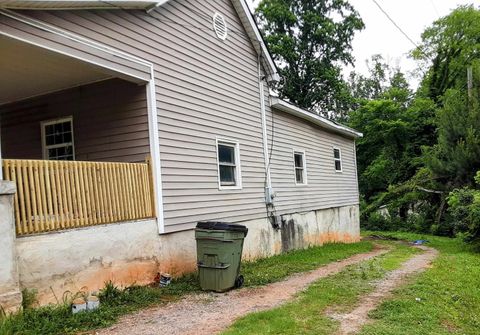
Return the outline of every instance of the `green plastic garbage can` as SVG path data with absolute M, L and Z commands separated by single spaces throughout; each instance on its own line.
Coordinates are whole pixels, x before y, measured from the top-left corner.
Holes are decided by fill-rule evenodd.
M 240 274 L 240 266 L 244 239 L 247 235 L 248 229 L 242 225 L 232 224 L 221 222 L 204 221 L 198 223 L 195 230 L 195 234 L 197 249 L 197 262 L 199 273 L 200 285 L 203 290 L 222 292 L 235 287 L 242 287 L 244 278 Z

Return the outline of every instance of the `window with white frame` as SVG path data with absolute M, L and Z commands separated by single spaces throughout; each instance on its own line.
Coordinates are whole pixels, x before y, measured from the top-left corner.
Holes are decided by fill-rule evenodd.
M 298 184 L 306 184 L 307 180 L 306 179 L 306 166 L 305 153 L 300 151 L 294 151 L 294 159 L 295 179 L 295 183 Z
M 234 142 L 221 140 L 217 140 L 217 157 L 218 167 L 219 189 L 237 189 L 241 188 L 241 174 L 240 167 L 239 146 L 239 142 Z
M 43 158 L 47 160 L 74 160 L 73 128 L 72 117 L 55 120 L 41 122 L 43 154 Z
M 338 148 L 333 148 L 334 161 L 335 167 L 336 172 L 342 172 L 342 165 L 341 154 L 341 150 Z

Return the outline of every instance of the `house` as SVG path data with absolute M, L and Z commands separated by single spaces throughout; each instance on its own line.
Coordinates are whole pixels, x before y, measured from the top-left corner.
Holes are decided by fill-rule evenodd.
M 249 229 L 244 251 L 245 258 L 253 258 L 331 241 L 350 242 L 359 240 L 359 199 L 354 142 L 360 133 L 297 107 L 270 94 L 271 84 L 279 79 L 276 68 L 244 0 L 196 1 L 192 0 L 150 1 L 7 1 L 0 3 L 0 127 L 3 179 L 15 182 L 0 182 L 0 192 L 2 243 L 8 251 L 0 256 L 2 285 L 0 301 L 16 300 L 19 288 L 37 289 L 41 303 L 53 302 L 66 291 L 75 292 L 84 287 L 95 291 L 109 279 L 123 285 L 151 282 L 158 270 L 177 274 L 196 270 L 194 228 L 199 220 L 218 220 L 245 224 Z

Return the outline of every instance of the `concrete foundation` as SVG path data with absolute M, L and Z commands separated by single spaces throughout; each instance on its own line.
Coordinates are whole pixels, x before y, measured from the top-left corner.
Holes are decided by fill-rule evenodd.
M 22 297 L 19 284 L 19 274 L 17 266 L 16 250 L 15 245 L 15 233 L 14 216 L 13 201 L 16 190 L 15 183 L 8 181 L 0 180 L 0 244 L 1 248 L 0 257 L 0 306 L 2 311 L 8 314 L 16 311 L 20 309 L 22 304 Z
M 157 272 L 168 272 L 176 276 L 196 270 L 196 246 L 193 230 L 158 236 L 155 220 L 141 220 L 32 236 L 17 238 L 16 243 L 21 288 L 37 289 L 39 302 L 43 304 L 61 301 L 64 294 L 75 293 L 81 290 L 95 291 L 103 287 L 105 282 L 110 280 L 121 287 L 136 284 L 147 284 L 153 281 Z M 290 250 L 331 242 L 354 242 L 360 239 L 358 205 L 285 215 L 280 229 L 275 230 L 267 219 L 261 219 L 242 222 L 250 229 L 244 245 L 244 259 L 252 259 L 269 256 Z

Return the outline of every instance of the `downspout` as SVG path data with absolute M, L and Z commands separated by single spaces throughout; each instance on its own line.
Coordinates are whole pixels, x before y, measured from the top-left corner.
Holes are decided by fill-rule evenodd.
M 264 77 L 261 71 L 261 58 L 259 54 L 258 61 L 258 78 L 260 98 L 260 103 L 262 126 L 262 135 L 263 145 L 264 159 L 266 178 L 265 190 L 266 198 L 267 200 L 267 196 L 271 191 L 271 186 L 270 165 L 268 147 L 267 127 L 266 116 L 265 103 L 264 86 L 263 81 Z
M 353 150 L 354 162 L 355 174 L 356 186 L 358 201 L 360 204 L 360 196 L 358 178 L 357 160 L 356 149 L 356 141 L 354 138 L 353 145 Z

